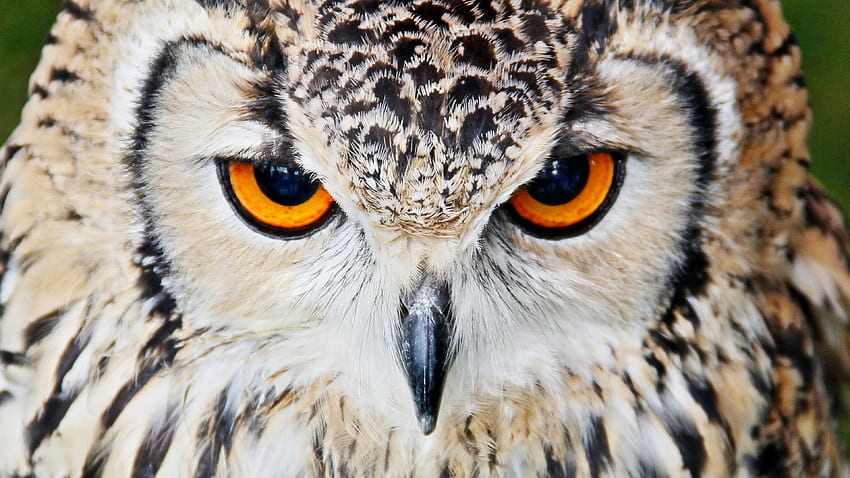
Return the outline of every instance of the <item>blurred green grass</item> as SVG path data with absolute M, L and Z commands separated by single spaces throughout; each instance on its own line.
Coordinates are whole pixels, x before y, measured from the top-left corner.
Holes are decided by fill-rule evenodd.
M 40 48 L 59 9 L 60 0 L 0 0 L 0 143 L 4 143 L 20 119 L 20 111 L 27 97 L 27 81 L 39 58 Z

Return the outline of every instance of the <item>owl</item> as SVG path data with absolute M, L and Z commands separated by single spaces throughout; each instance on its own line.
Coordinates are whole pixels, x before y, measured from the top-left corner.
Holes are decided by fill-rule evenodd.
M 550 477 L 848 477 L 835 417 L 850 363 L 848 237 L 840 214 L 809 174 L 806 137 L 810 119 L 798 45 L 773 0 L 66 0 L 46 43 L 20 123 L 2 150 L 2 281 L 0 285 L 0 477 L 55 477 Z

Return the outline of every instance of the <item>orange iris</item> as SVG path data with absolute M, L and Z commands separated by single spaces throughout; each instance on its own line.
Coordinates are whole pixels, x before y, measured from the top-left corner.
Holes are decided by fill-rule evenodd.
M 586 159 L 588 163 L 587 177 L 577 194 L 565 194 L 565 202 L 557 204 L 546 204 L 535 198 L 529 190 L 529 186 L 519 189 L 512 197 L 511 204 L 518 215 L 532 224 L 544 228 L 563 228 L 577 224 L 589 217 L 601 207 L 611 190 L 615 175 L 615 164 L 611 153 L 596 153 L 580 157 Z
M 288 205 L 281 204 L 273 200 L 263 190 L 258 182 L 254 165 L 244 162 L 232 161 L 229 165 L 229 174 L 230 184 L 234 195 L 243 209 L 255 219 L 268 226 L 285 229 L 303 229 L 316 224 L 326 217 L 334 202 L 333 199 L 320 183 L 315 191 L 298 204 Z

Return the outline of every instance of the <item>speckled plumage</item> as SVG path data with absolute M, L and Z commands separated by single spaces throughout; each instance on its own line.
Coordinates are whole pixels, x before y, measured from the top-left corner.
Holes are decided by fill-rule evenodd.
M 807 172 L 809 115 L 799 50 L 775 0 L 473 1 L 66 0 L 35 72 L 21 124 L 2 149 L 2 245 L 5 263 L 0 291 L 0 476 L 461 477 L 848 477 L 833 415 L 850 365 L 848 237 L 840 215 Z M 582 235 L 557 240 L 534 237 L 513 223 L 502 205 L 556 150 L 561 154 L 619 150 L 627 155 L 625 181 L 610 212 Z M 223 195 L 214 166 L 219 160 L 269 161 L 289 153 L 322 182 L 340 209 L 323 228 L 306 237 L 284 240 L 257 233 L 236 217 Z M 445 281 L 451 298 L 451 358 L 435 431 L 426 437 L 419 428 L 399 355 L 399 302 L 425 272 Z

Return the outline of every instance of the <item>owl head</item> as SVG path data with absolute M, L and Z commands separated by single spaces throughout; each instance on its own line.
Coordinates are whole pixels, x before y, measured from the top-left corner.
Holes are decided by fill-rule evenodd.
M 783 277 L 788 251 L 800 233 L 800 191 L 806 184 L 808 114 L 797 49 L 774 1 L 759 1 L 755 7 L 706 1 L 203 1 L 135 2 L 91 0 L 65 8 L 33 81 L 38 93 L 24 111 L 24 124 L 6 148 L 4 241 L 17 249 L 3 291 L 37 287 L 51 302 L 38 304 L 21 292 L 8 303 L 6 318 L 83 303 L 75 323 L 90 347 L 91 364 L 131 349 L 146 361 L 169 355 L 181 364 L 172 389 L 268 390 L 332 382 L 356 408 L 392 424 L 434 431 L 439 410 L 469 410 L 509 389 L 564 389 L 564 371 L 583 377 L 618 366 L 629 352 L 642 356 L 651 332 L 674 317 L 758 316 L 747 287 Z M 740 343 L 764 334 L 763 325 L 745 318 Z

